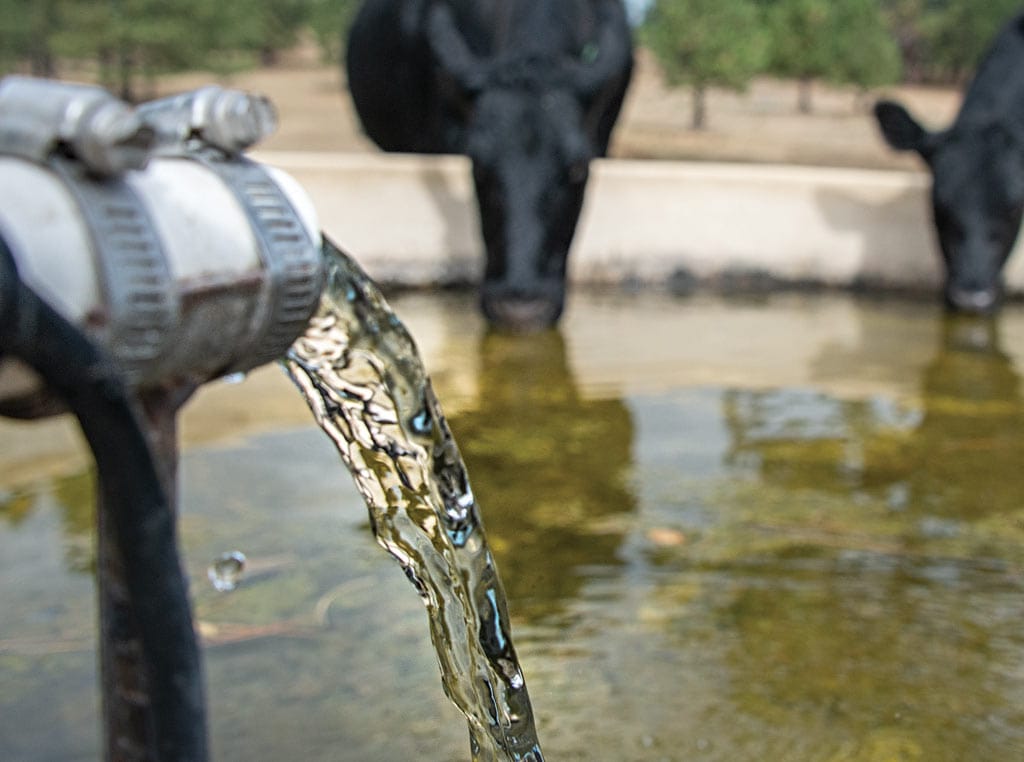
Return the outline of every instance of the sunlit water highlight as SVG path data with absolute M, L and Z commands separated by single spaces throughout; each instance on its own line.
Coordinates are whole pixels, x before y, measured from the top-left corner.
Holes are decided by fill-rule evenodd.
M 525 681 L 512 643 L 505 597 L 463 463 L 409 333 L 389 308 L 374 284 L 346 254 L 327 245 L 328 283 L 318 312 L 306 332 L 288 352 L 286 366 L 319 424 L 336 446 L 366 502 L 376 540 L 397 560 L 425 603 L 446 693 L 468 719 L 473 760 L 542 761 Z

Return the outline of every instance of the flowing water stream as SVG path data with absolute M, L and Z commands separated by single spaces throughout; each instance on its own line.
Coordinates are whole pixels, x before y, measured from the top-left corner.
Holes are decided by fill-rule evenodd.
M 473 760 L 542 761 L 525 681 L 512 643 L 505 596 L 486 538 L 464 465 L 410 335 L 357 264 L 338 249 L 326 243 L 328 281 L 319 309 L 306 332 L 288 352 L 285 366 L 313 412 L 316 421 L 334 443 L 367 504 L 375 539 L 397 560 L 425 603 L 445 692 L 468 719 Z

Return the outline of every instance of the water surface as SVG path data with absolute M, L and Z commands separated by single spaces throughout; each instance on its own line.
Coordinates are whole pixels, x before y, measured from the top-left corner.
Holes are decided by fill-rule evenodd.
M 1024 437 L 1024 310 L 1013 306 L 992 323 L 950 322 L 930 305 L 786 295 L 753 300 L 574 295 L 562 330 L 526 340 L 486 334 L 470 297 L 403 296 L 390 301 L 417 339 L 467 465 L 509 599 L 517 647 L 550 760 L 812 760 L 821 762 L 1010 759 L 1024 755 L 1024 479 L 1019 459 Z M 206 652 L 214 751 L 216 760 L 334 760 L 467 759 L 464 722 L 441 691 L 421 604 L 398 569 L 372 542 L 362 501 L 280 370 L 266 369 L 237 388 L 210 390 L 188 410 L 184 428 L 198 431 L 218 409 L 221 432 L 185 449 L 182 466 L 182 535 Z M 0 493 L 0 759 L 35 761 L 94 759 L 98 748 L 89 473 L 73 457 L 27 480 L 7 479 Z M 218 594 L 205 577 L 209 562 L 237 549 L 248 562 L 236 591 Z M 270 427 L 234 424 L 263 411 L 274 411 Z M 279 412 L 278 394 L 296 397 L 295 412 Z

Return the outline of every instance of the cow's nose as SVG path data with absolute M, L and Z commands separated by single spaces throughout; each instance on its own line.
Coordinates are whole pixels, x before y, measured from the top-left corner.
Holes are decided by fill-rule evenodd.
M 957 311 L 971 313 L 986 313 L 993 310 L 998 300 L 998 292 L 996 288 L 968 289 L 951 286 L 946 290 L 946 299 L 948 306 Z
M 481 301 L 481 306 L 487 320 L 496 328 L 518 332 L 531 332 L 550 328 L 557 322 L 562 313 L 564 301 L 564 291 L 560 288 L 528 288 L 497 285 L 484 286 Z
M 543 330 L 551 327 L 558 321 L 562 308 L 561 303 L 545 298 L 517 298 L 486 296 L 482 300 L 482 309 L 487 320 L 496 328 L 516 332 L 530 332 Z

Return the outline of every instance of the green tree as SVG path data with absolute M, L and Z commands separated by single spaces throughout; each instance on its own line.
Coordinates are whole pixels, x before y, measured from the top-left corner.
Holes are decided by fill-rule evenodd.
M 215 3 L 204 0 L 59 0 L 59 27 L 53 37 L 55 51 L 67 57 L 99 61 L 103 84 L 130 101 L 136 99 L 140 79 L 150 79 L 162 73 L 195 69 L 205 69 L 222 72 L 238 69 L 254 63 L 257 54 L 268 55 L 268 51 L 293 42 L 308 0 L 238 0 L 226 3 Z
M 902 75 L 902 60 L 897 42 L 877 0 L 844 0 L 833 5 L 830 20 L 830 35 L 834 43 L 834 61 L 831 71 L 827 76 L 831 81 L 852 84 L 864 89 L 897 82 Z
M 26 69 L 37 75 L 55 76 L 58 57 L 94 61 L 99 63 L 103 85 L 132 100 L 138 93 L 139 81 L 162 73 L 192 69 L 226 72 L 251 66 L 257 62 L 272 63 L 279 51 L 294 44 L 301 30 L 308 26 L 313 5 L 327 0 L 234 0 L 220 4 L 206 0 L 0 0 L 0 67 Z
M 641 40 L 651 49 L 663 67 L 667 81 L 673 85 L 690 85 L 693 92 L 692 126 L 696 129 L 704 128 L 706 121 L 706 95 L 708 88 L 714 86 L 742 91 L 765 62 L 768 48 L 759 10 L 752 0 L 656 0 L 640 30 Z
M 349 28 L 363 0 L 310 0 L 310 25 L 317 39 L 325 60 L 333 62 L 341 61 Z
M 25 62 L 31 74 L 38 76 L 54 76 L 56 63 L 51 39 L 58 26 L 58 0 L 0 0 L 0 63 L 9 68 Z
M 766 18 L 772 39 L 770 71 L 780 76 L 795 78 L 799 83 L 798 109 L 802 114 L 812 111 L 812 84 L 816 79 L 869 87 L 895 81 L 900 76 L 901 64 L 898 47 L 877 0 L 776 0 L 765 4 Z
M 921 30 L 927 46 L 929 59 L 933 68 L 932 77 L 947 81 L 965 79 L 971 75 L 994 37 L 1011 16 L 1022 9 L 1019 0 L 986 0 L 982 3 L 975 0 L 946 0 L 940 3 L 932 3 L 921 19 Z
M 918 82 L 926 79 L 928 68 L 928 47 L 921 23 L 928 5 L 932 4 L 937 0 L 880 0 L 883 16 L 900 52 L 903 68 L 904 80 Z
M 312 6 L 319 0 L 233 0 L 230 4 L 232 27 L 226 31 L 229 44 L 257 55 L 262 65 L 271 66 L 276 62 L 280 52 L 297 43 L 299 32 L 309 24 Z
M 137 94 L 138 79 L 166 72 L 222 64 L 215 54 L 225 52 L 216 37 L 227 27 L 227 4 L 210 3 L 205 0 L 110 0 L 98 3 L 87 0 L 61 0 L 61 25 L 55 37 L 55 46 L 61 54 L 69 57 L 98 60 L 104 84 L 126 99 L 134 100 Z

